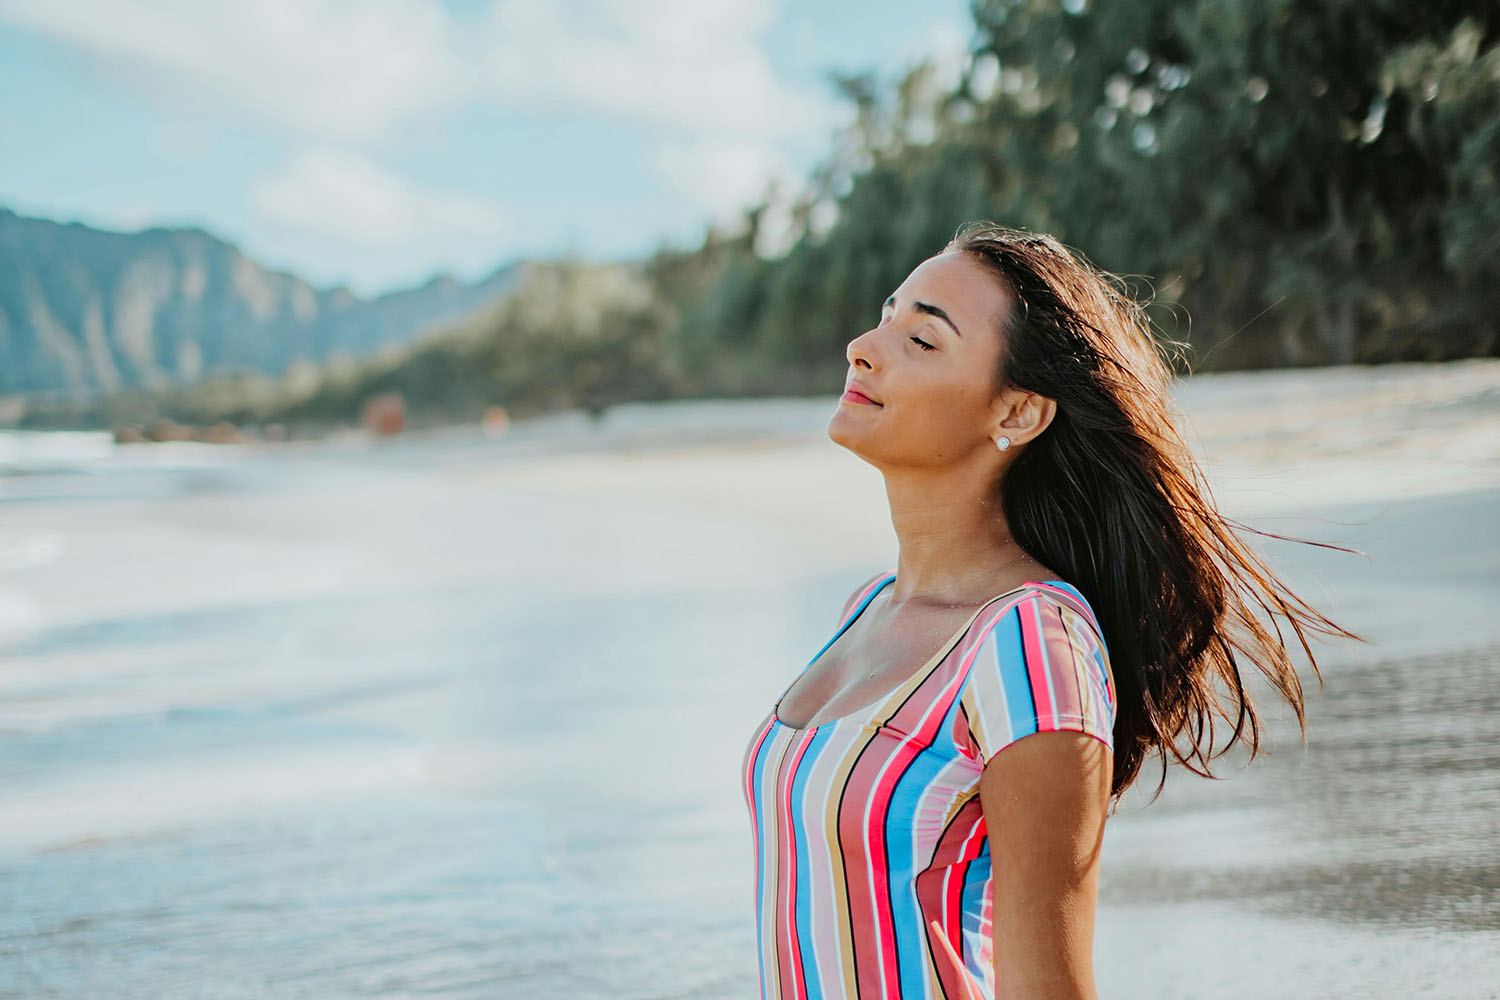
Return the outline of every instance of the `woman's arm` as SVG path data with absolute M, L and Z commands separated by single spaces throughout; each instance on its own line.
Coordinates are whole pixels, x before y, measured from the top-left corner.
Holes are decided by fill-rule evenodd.
M 1109 747 L 1093 736 L 1073 731 L 1035 732 L 1006 747 L 989 761 L 980 778 L 979 792 L 992 854 L 995 1000 L 1096 1000 L 1092 955 L 1100 851 L 1111 783 L 1112 755 Z

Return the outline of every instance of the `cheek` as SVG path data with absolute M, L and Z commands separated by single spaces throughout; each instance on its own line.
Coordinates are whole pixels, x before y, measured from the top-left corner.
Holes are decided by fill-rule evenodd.
M 924 446 L 943 453 L 952 453 L 967 447 L 986 433 L 985 423 L 988 413 L 988 399 L 971 385 L 935 382 L 906 397 L 899 416 L 906 433 L 921 440 Z
M 938 409 L 932 415 L 934 433 L 942 443 L 946 450 L 950 448 L 956 450 L 968 447 L 981 434 L 979 417 L 966 406 L 958 405 L 956 400 Z

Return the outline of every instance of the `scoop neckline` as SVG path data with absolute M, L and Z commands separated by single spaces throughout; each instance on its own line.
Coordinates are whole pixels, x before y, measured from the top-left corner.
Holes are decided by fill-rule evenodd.
M 882 693 L 875 701 L 837 717 L 813 725 L 794 727 L 780 719 L 779 709 L 786 696 L 800 679 L 863 612 L 876 595 L 896 579 L 897 574 L 891 573 L 865 597 L 859 606 L 792 680 L 772 707 L 771 721 L 785 730 L 795 733 L 811 733 L 834 726 L 868 712 L 884 703 L 916 674 L 909 674 L 894 687 Z M 995 601 L 1025 589 L 1054 584 L 1072 588 L 1066 581 L 1054 580 L 1027 581 L 986 601 L 966 623 L 946 640 L 922 669 L 935 665 L 935 661 L 949 653 L 955 641 L 971 628 L 979 613 Z

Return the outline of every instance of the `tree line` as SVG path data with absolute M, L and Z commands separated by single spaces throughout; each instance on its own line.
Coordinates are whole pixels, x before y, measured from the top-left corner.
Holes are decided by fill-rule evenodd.
M 799 193 L 752 206 L 738 226 L 709 229 L 701 245 L 613 265 L 566 261 L 535 267 L 512 296 L 446 333 L 369 360 L 273 380 L 227 376 L 158 396 L 131 395 L 91 404 L 96 422 L 169 412 L 181 419 L 325 423 L 349 420 L 372 392 L 401 391 L 419 422 L 470 419 L 485 406 L 503 404 L 516 416 L 566 406 L 599 411 L 620 401 L 694 396 L 834 392 L 841 383 L 846 342 L 878 321 L 880 304 L 915 264 L 940 249 L 962 222 L 981 217 L 1052 234 L 1134 284 L 1162 336 L 1188 345 L 1183 370 L 1433 360 L 1496 354 L 1500 347 L 1500 7 L 1487 0 L 1131 0 L 976 0 L 970 56 L 956 72 L 925 62 L 888 81 L 872 73 L 834 76 L 831 82 L 855 113 Z

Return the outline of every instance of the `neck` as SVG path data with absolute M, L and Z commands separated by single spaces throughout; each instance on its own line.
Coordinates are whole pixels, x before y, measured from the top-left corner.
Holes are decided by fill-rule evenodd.
M 1011 536 L 999 494 L 989 487 L 990 476 L 976 475 L 974 470 L 950 467 L 943 469 L 902 469 L 885 471 L 886 490 L 899 549 L 896 580 L 890 585 L 890 600 L 894 605 L 911 601 L 925 605 L 976 605 L 994 596 L 997 578 L 1013 567 L 1030 559 Z

